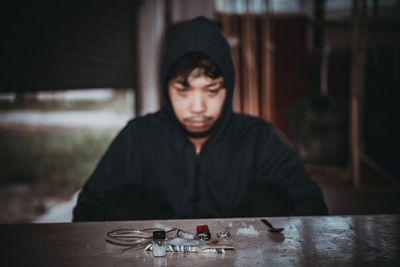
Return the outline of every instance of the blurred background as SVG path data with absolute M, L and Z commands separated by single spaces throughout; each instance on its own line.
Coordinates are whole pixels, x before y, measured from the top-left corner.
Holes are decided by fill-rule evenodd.
M 400 174 L 397 165 L 400 137 L 396 113 L 400 83 L 400 0 L 197 0 L 39 1 L 10 1 L 1 5 L 1 17 L 0 154 L 0 223 L 50 222 L 69 221 L 77 192 L 89 176 L 114 137 L 127 122 L 134 117 L 156 111 L 161 106 L 158 79 L 158 69 L 165 38 L 180 24 L 197 16 L 203 16 L 215 21 L 225 35 L 231 47 L 237 75 L 234 102 L 235 111 L 261 117 L 273 123 L 287 139 L 305 163 L 311 175 L 322 188 L 331 215 L 400 213 Z

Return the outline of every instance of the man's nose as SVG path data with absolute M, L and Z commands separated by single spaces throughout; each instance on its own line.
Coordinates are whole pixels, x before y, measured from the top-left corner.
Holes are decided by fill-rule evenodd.
M 190 111 L 194 113 L 201 113 L 205 111 L 205 105 L 204 98 L 201 92 L 194 92 L 192 96 L 191 102 Z

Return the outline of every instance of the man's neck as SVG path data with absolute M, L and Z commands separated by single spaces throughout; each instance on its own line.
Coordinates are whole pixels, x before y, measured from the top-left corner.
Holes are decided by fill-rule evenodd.
M 197 138 L 189 137 L 190 142 L 191 141 L 195 148 L 196 155 L 199 155 L 201 151 L 203 145 L 209 137 L 210 136 L 206 136 L 206 137 Z

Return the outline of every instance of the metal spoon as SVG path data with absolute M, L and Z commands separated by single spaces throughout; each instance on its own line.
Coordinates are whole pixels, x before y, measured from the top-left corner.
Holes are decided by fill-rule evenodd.
M 277 228 L 273 227 L 273 226 L 270 222 L 265 219 L 261 219 L 261 223 L 262 222 L 270 228 L 269 231 L 274 233 L 278 233 L 284 230 L 284 228 Z

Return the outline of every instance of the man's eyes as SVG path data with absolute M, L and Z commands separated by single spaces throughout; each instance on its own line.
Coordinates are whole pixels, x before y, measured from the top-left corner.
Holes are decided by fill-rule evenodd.
M 225 89 L 223 87 L 219 87 L 217 88 L 210 88 L 208 89 L 208 93 L 213 94 L 217 94 L 223 89 Z
M 206 92 L 211 95 L 216 95 L 223 89 L 225 88 L 221 87 L 218 87 L 216 88 L 206 88 L 208 89 L 204 92 Z M 188 87 L 175 87 L 176 92 L 180 94 L 188 93 L 189 89 Z
M 188 88 L 184 87 L 186 88 L 175 88 L 178 93 L 184 93 L 188 91 Z
M 217 94 L 220 90 L 221 89 L 210 89 L 209 88 L 208 93 L 213 94 Z

